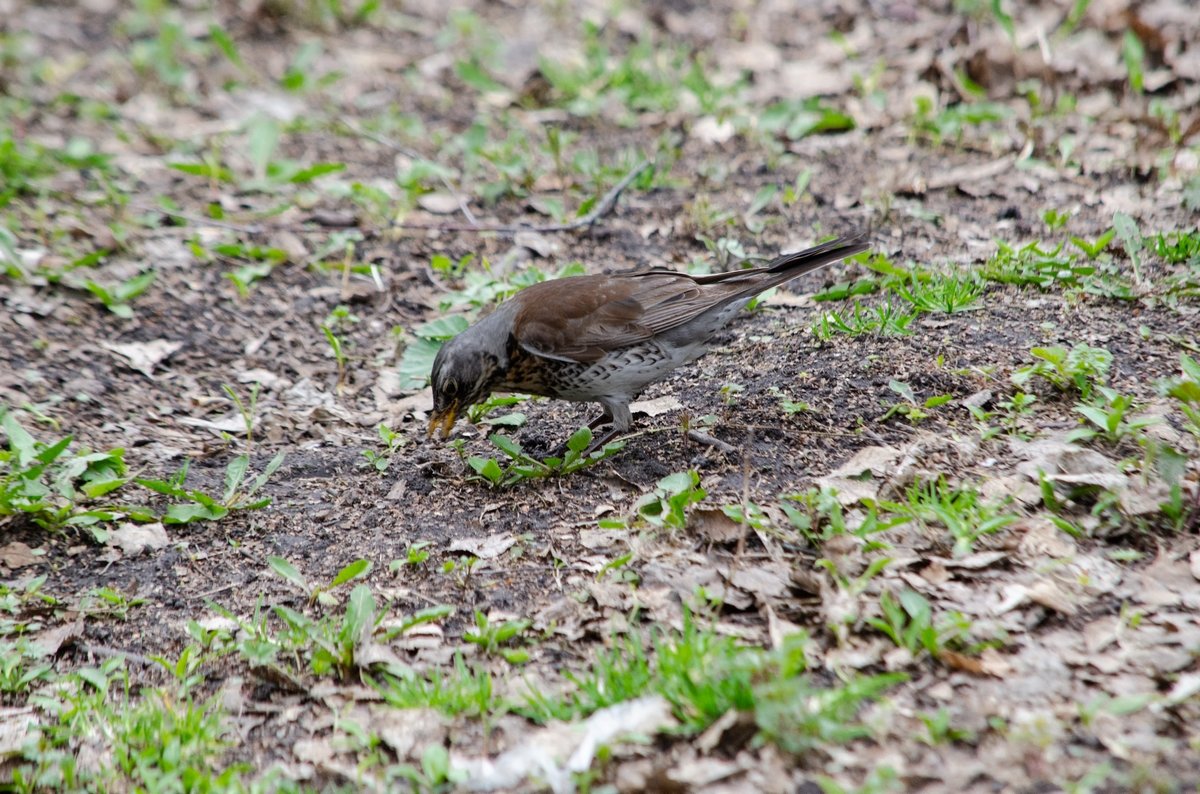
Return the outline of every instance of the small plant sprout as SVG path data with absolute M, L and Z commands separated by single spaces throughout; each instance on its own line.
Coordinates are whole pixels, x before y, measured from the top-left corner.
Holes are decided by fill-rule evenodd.
M 94 525 L 119 517 L 122 513 L 104 509 L 88 509 L 82 506 L 87 501 L 99 499 L 125 486 L 128 481 L 123 448 L 117 448 L 104 452 L 70 451 L 72 436 L 65 436 L 49 444 L 39 441 L 24 428 L 14 413 L 0 406 L 0 428 L 8 441 L 8 449 L 0 449 L 0 519 L 23 514 L 43 528 L 52 529 L 71 524 L 90 527 L 97 540 L 103 542 L 108 535 Z M 140 520 L 153 520 L 146 516 Z
M 1033 415 L 1033 404 L 1039 400 L 1035 395 L 1028 395 L 1023 391 L 1016 391 L 1013 396 L 996 402 L 996 411 L 986 411 L 976 405 L 966 405 L 973 418 L 983 426 L 983 440 L 995 438 L 997 434 L 1003 432 L 1015 438 L 1026 439 L 1031 438 L 1024 428 Z M 995 427 L 988 426 L 988 421 L 1000 416 L 1001 424 Z
M 1078 262 L 1075 258 L 1064 253 L 1062 244 L 1052 248 L 1044 248 L 1041 243 L 1035 241 L 1018 248 L 1003 242 L 998 242 L 998 250 L 984 266 L 981 274 L 986 280 L 1022 286 L 1031 286 L 1043 290 L 1055 288 L 1081 289 L 1088 278 L 1098 271 L 1094 265 Z
M 361 651 L 368 646 L 377 627 L 378 607 L 370 588 L 364 584 L 358 584 L 348 594 L 344 614 L 312 618 L 287 606 L 276 604 L 271 611 L 285 625 L 284 642 L 275 639 L 273 652 L 306 658 L 311 672 L 318 677 L 329 675 L 345 680 L 358 669 L 368 666 L 361 657 Z M 406 668 L 394 661 L 384 660 L 380 665 L 396 674 L 407 672 Z M 330 601 L 325 606 L 332 606 L 337 601 Z
M 214 246 L 211 254 L 227 260 L 248 260 L 223 274 L 234 286 L 240 299 L 247 298 L 254 285 L 271 274 L 277 265 L 287 260 L 287 253 L 280 249 L 245 245 L 241 243 L 232 243 Z M 193 252 L 206 253 L 196 243 Z
M 460 715 L 486 717 L 507 707 L 498 695 L 491 674 L 483 667 L 468 667 L 461 654 L 456 654 L 450 668 L 444 672 L 435 667 L 420 673 L 409 671 L 401 676 L 384 672 L 371 682 L 389 705 L 400 709 L 431 708 L 451 716 Z M 431 785 L 421 790 L 434 790 L 435 786 Z
M 1183 352 L 1180 356 L 1181 375 L 1165 379 L 1159 382 L 1159 388 L 1162 393 L 1174 399 L 1179 410 L 1183 413 L 1186 420 L 1184 426 L 1187 431 L 1200 440 L 1200 363 Z
M 1042 219 L 1048 230 L 1052 232 L 1056 231 L 1064 227 L 1071 218 L 1071 213 L 1051 208 L 1044 211 L 1042 215 Z
M 256 382 L 251 385 L 248 401 L 243 401 L 241 397 L 231 385 L 226 383 L 222 384 L 222 388 L 234 404 L 242 418 L 245 429 L 246 447 L 246 452 L 251 453 L 253 448 L 255 416 L 260 389 L 260 384 Z
M 495 487 L 507 487 L 529 480 L 570 474 L 593 465 L 618 453 L 624 446 L 625 442 L 620 440 L 607 443 L 601 448 L 585 454 L 592 443 L 592 433 L 588 427 L 580 427 L 568 440 L 564 457 L 552 456 L 539 460 L 525 453 L 517 442 L 501 434 L 492 434 L 488 440 L 509 458 L 509 463 L 502 466 L 498 459 L 472 456 L 467 458 L 467 463 L 478 477 Z
M 913 137 L 939 147 L 947 139 L 959 144 L 968 129 L 1007 119 L 1012 113 L 1011 108 L 1000 103 L 984 101 L 956 104 L 937 111 L 933 98 L 918 95 L 915 100 L 915 106 L 910 121 Z
M 184 524 L 196 521 L 215 520 L 225 517 L 231 510 L 250 510 L 264 508 L 271 503 L 271 498 L 255 496 L 284 461 L 285 454 L 281 452 L 272 458 L 259 476 L 245 485 L 249 464 L 249 456 L 244 454 L 236 457 L 227 465 L 225 475 L 225 488 L 220 498 L 215 498 L 199 490 L 184 488 L 188 471 L 187 462 L 171 480 L 138 478 L 136 482 L 149 490 L 184 501 L 170 505 L 162 518 L 164 524 Z
M 1184 263 L 1194 265 L 1200 264 L 1200 231 L 1179 231 L 1168 233 L 1161 233 L 1152 238 L 1151 244 L 1153 252 L 1167 262 L 1173 264 L 1179 264 Z
M 1070 441 L 1090 440 L 1098 437 L 1111 444 L 1115 444 L 1127 437 L 1138 437 L 1145 428 L 1161 421 L 1156 417 L 1151 416 L 1137 417 L 1128 417 L 1129 413 L 1134 406 L 1133 398 L 1108 387 L 1098 385 L 1096 394 L 1088 403 L 1077 405 L 1074 410 L 1081 415 L 1088 424 L 1072 431 L 1068 436 Z
M 1076 236 L 1071 236 L 1071 243 L 1078 248 L 1086 255 L 1089 260 L 1095 260 L 1105 251 L 1116 235 L 1116 230 L 1111 228 L 1094 240 L 1090 241 L 1084 238 Z
M 911 334 L 910 324 L 917 316 L 917 312 L 900 308 L 889 300 L 880 305 L 865 310 L 860 302 L 855 300 L 852 306 L 841 310 L 824 312 L 813 324 L 811 330 L 815 337 L 826 342 L 839 333 L 852 336 L 871 335 L 885 337 Z
M 739 397 L 744 390 L 745 386 L 735 383 L 727 383 L 720 387 L 720 392 L 724 405 L 728 407 L 736 404 Z
M 888 385 L 889 389 L 901 397 L 902 401 L 891 405 L 879 421 L 884 422 L 894 416 L 903 416 L 914 424 L 929 417 L 929 409 L 936 408 L 949 402 L 953 399 L 952 395 L 946 394 L 933 396 L 919 402 L 912 389 L 908 384 L 892 379 Z
M 337 365 L 337 375 L 336 388 L 340 393 L 344 387 L 346 372 L 347 357 L 344 350 L 342 340 L 335 334 L 333 329 L 328 325 L 322 324 L 321 329 L 326 339 Z
M 706 497 L 706 491 L 699 486 L 700 476 L 694 469 L 669 475 L 661 479 L 653 490 L 642 496 L 637 502 L 634 509 L 640 518 L 653 526 L 679 530 L 686 528 L 688 508 L 698 503 Z
M 973 650 L 968 643 L 972 629 L 972 622 L 959 612 L 951 612 L 935 617 L 932 605 L 924 596 L 910 589 L 905 589 L 897 597 L 885 590 L 880 596 L 879 604 L 882 617 L 867 618 L 867 623 L 888 637 L 899 647 L 906 649 L 915 657 L 925 652 L 935 659 L 943 659 L 948 652 L 954 652 L 958 649 Z
M 984 286 L 977 278 L 962 278 L 955 276 L 935 274 L 925 279 L 918 278 L 914 272 L 906 283 L 898 284 L 894 289 L 896 293 L 919 311 L 926 312 L 954 313 L 974 310 L 979 308 Z
M 813 411 L 812 406 L 806 402 L 793 400 L 789 395 L 778 388 L 773 386 L 769 388 L 768 393 L 777 399 L 780 407 L 786 415 L 792 415 Z
M 1127 28 L 1124 33 L 1122 48 L 1122 57 L 1126 68 L 1129 86 L 1133 93 L 1141 94 L 1144 88 L 1145 74 L 1145 46 L 1133 29 Z
M 122 621 L 127 620 L 129 614 L 132 609 L 145 604 L 145 599 L 129 595 L 113 588 L 106 586 L 91 589 L 85 596 L 79 608 L 81 613 L 89 617 L 111 617 Z
M 268 561 L 269 566 L 274 573 L 298 587 L 308 598 L 310 602 L 316 602 L 326 606 L 334 605 L 337 601 L 329 592 L 341 585 L 362 577 L 370 572 L 371 564 L 367 560 L 359 559 L 343 567 L 327 585 L 311 585 L 303 575 L 286 559 L 278 556 L 269 556 Z
M 1045 379 L 1059 391 L 1076 390 L 1086 399 L 1090 397 L 1094 386 L 1105 384 L 1112 361 L 1112 354 L 1105 348 L 1092 347 L 1084 343 L 1078 343 L 1070 349 L 1061 346 L 1039 347 L 1030 350 L 1035 362 L 1014 371 L 1011 377 L 1013 384 L 1022 389 L 1034 378 Z
M 953 488 L 940 478 L 923 483 L 918 482 L 907 488 L 904 502 L 884 502 L 883 506 L 894 514 L 907 517 L 927 527 L 942 525 L 953 538 L 953 555 L 960 557 L 970 553 L 980 538 L 998 531 L 1018 520 L 1017 514 L 1003 512 L 998 506 L 985 502 L 977 490 L 967 487 Z
M 428 560 L 431 555 L 429 548 L 434 544 L 430 541 L 416 541 L 407 546 L 404 560 L 395 560 L 390 563 L 389 568 L 392 572 L 399 571 L 403 566 L 418 567 L 422 565 Z
M 951 713 L 945 708 L 940 708 L 937 712 L 917 714 L 926 729 L 926 735 L 919 738 L 924 742 L 932 746 L 960 741 L 969 742 L 974 741 L 975 736 L 972 731 L 953 727 L 951 723 Z
M 364 450 L 362 453 L 367 463 L 381 473 L 387 470 L 396 452 L 408 442 L 408 437 L 394 431 L 384 423 L 380 423 L 377 427 L 377 433 L 382 445 L 382 451 Z
M 133 310 L 130 303 L 146 291 L 155 280 L 156 272 L 152 270 L 147 270 L 125 281 L 106 286 L 91 280 L 84 281 L 84 287 L 102 303 L 110 312 L 123 319 L 131 319 L 133 315 Z
M 1124 213 L 1118 212 L 1113 215 L 1113 228 L 1121 241 L 1133 269 L 1135 281 L 1140 284 L 1143 280 L 1142 275 L 1142 257 L 1145 246 L 1141 233 L 1133 219 Z
M 500 656 L 511 664 L 523 664 L 531 658 L 527 650 L 502 647 L 516 639 L 532 625 L 531 621 L 523 619 L 519 620 L 507 620 L 499 624 L 492 624 L 484 613 L 477 610 L 475 614 L 475 630 L 464 633 L 463 639 L 467 642 L 477 645 L 487 654 Z

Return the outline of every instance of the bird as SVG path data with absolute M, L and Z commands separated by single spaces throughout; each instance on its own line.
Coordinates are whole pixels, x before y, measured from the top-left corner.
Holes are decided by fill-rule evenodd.
M 759 293 L 870 248 L 864 234 L 856 232 L 798 252 L 780 255 L 764 266 L 706 275 L 693 275 L 661 268 L 608 275 L 584 275 L 548 280 L 524 288 L 498 305 L 492 312 L 443 344 L 430 369 L 433 400 L 427 438 L 439 430 L 443 439 L 450 435 L 461 411 L 499 391 L 531 394 L 571 401 L 597 403 L 604 411 L 588 425 L 593 431 L 608 424 L 609 430 L 588 448 L 594 450 L 632 429 L 631 402 L 648 386 L 707 352 L 711 338 Z

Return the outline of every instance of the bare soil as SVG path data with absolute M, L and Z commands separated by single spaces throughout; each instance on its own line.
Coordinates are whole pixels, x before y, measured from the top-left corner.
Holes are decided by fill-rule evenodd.
M 1164 414 L 1164 433 L 1191 455 L 1184 493 L 1197 491 L 1196 446 L 1154 388 L 1196 344 L 1197 297 L 1123 299 L 990 283 L 975 311 L 920 314 L 908 336 L 814 336 L 811 323 L 832 305 L 810 298 L 833 284 L 872 275 L 852 262 L 803 278 L 725 330 L 712 353 L 649 390 L 645 398 L 673 396 L 684 407 L 639 419 L 623 453 L 577 474 L 493 490 L 473 476 L 463 455 L 499 456 L 483 428 L 460 422 L 463 452 L 424 437 L 428 395 L 393 388 L 404 337 L 392 333 L 444 315 L 438 302 L 462 283 L 430 268 L 431 256 L 488 258 L 500 272 L 581 262 L 589 273 L 686 264 L 705 256 L 698 201 L 735 214 L 716 230 L 763 256 L 856 229 L 869 229 L 876 251 L 905 266 L 978 273 L 1000 241 L 1096 239 L 1126 212 L 1145 234 L 1196 229 L 1183 195 L 1195 176 L 1200 21 L 1183 2 L 1155 2 L 1130 12 L 1146 42 L 1147 93 L 1132 93 L 1119 52 L 1128 20 L 1119 3 L 1091 3 L 1076 34 L 1037 45 L 1071 4 L 1018 4 L 1015 47 L 994 19 L 955 12 L 949 3 L 639 3 L 612 17 L 598 5 L 467 4 L 513 61 L 511 82 L 482 95 L 437 60 L 468 45 L 437 43 L 452 26 L 439 3 L 403 4 L 368 26 L 310 26 L 255 3 L 184 9 L 189 30 L 215 19 L 237 40 L 245 71 L 213 57 L 181 89 L 162 85 L 119 55 L 146 38 L 129 30 L 130 10 L 116 3 L 44 4 L 6 0 L 0 25 L 56 67 L 37 79 L 16 69 L 2 88 L 30 104 L 9 123 L 24 140 L 55 147 L 80 136 L 113 158 L 120 207 L 85 170 L 62 170 L 43 194 L 18 196 L 4 211 L 21 249 L 70 261 L 81 250 L 109 249 L 94 277 L 112 283 L 153 267 L 157 280 L 121 320 L 81 288 L 0 277 L 0 404 L 37 407 L 82 447 L 121 448 L 138 475 L 165 479 L 190 460 L 189 487 L 219 494 L 227 462 L 247 447 L 222 386 L 260 384 L 250 468 L 257 473 L 280 450 L 287 458 L 263 489 L 271 506 L 167 529 L 167 547 L 126 555 L 74 529 L 49 532 L 25 521 L 0 519 L 0 547 L 22 542 L 45 556 L 0 572 L 11 583 L 39 574 L 61 606 L 40 616 L 46 629 L 77 620 L 87 593 L 105 586 L 142 601 L 125 619 L 91 614 L 54 660 L 62 672 L 123 652 L 139 685 L 166 682 L 149 657 L 174 657 L 190 642 L 186 622 L 214 619 L 212 604 L 246 619 L 268 604 L 312 610 L 305 596 L 267 567 L 267 556 L 285 557 L 312 582 L 326 582 L 357 558 L 373 563 L 366 582 L 395 616 L 443 603 L 456 608 L 429 642 L 395 650 L 415 667 L 446 666 L 461 651 L 515 688 L 584 666 L 636 606 L 646 624 L 677 625 L 697 586 L 726 596 L 713 625 L 768 647 L 781 620 L 810 632 L 813 673 L 903 671 L 910 677 L 870 711 L 871 737 L 797 758 L 728 733 L 707 744 L 662 734 L 655 744 L 618 753 L 597 778 L 627 790 L 813 790 L 821 775 L 852 788 L 886 765 L 904 790 L 1052 792 L 1106 768 L 1097 790 L 1194 791 L 1200 784 L 1200 704 L 1194 695 L 1124 714 L 1088 707 L 1143 693 L 1164 697 L 1197 672 L 1200 632 L 1196 535 L 1145 516 L 1089 522 L 1086 503 L 1071 516 L 1097 531 L 1078 538 L 1047 529 L 1040 502 L 1015 501 L 1021 519 L 956 560 L 949 536 L 909 529 L 889 538 L 893 563 L 857 599 L 862 618 L 877 613 L 878 593 L 912 587 L 943 611 L 959 610 L 999 643 L 978 667 L 903 655 L 859 619 L 831 632 L 831 583 L 817 559 L 860 573 L 871 554 L 809 542 L 790 530 L 725 534 L 709 519 L 681 531 L 595 532 L 599 517 L 633 517 L 636 500 L 669 473 L 696 469 L 709 506 L 769 504 L 817 485 L 869 447 L 896 452 L 874 487 L 892 499 L 917 477 L 939 475 L 1013 496 L 1034 454 L 1007 435 L 985 442 L 964 403 L 990 389 L 993 408 L 1035 346 L 1087 343 L 1113 353 L 1109 385 Z M 479 118 L 508 113 L 539 142 L 551 122 L 577 135 L 570 147 L 614 164 L 621 152 L 675 147 L 653 189 L 632 188 L 590 229 L 537 235 L 542 254 L 507 234 L 397 228 L 320 185 L 255 192 L 167 168 L 217 150 L 245 167 L 241 126 L 253 108 L 287 114 L 280 156 L 346 164 L 336 184 L 388 182 L 409 157 L 353 131 L 400 111 L 419 119 L 425 134 L 385 134 L 463 178 L 451 141 Z M 792 92 L 824 94 L 859 122 L 853 131 L 799 138 L 714 135 L 693 111 L 581 116 L 535 108 L 546 82 L 516 52 L 531 29 L 555 52 L 580 48 L 578 15 L 604 16 L 618 45 L 639 32 L 702 52 L 718 76 L 746 73 L 759 106 Z M 311 787 L 353 786 L 354 754 L 297 755 L 300 741 L 330 739 L 338 713 L 371 701 L 353 681 L 275 680 L 231 654 L 205 667 L 209 691 L 236 691 L 236 740 L 228 759 L 281 767 Z M 913 96 L 961 94 L 961 72 L 1014 114 L 935 143 L 913 130 Z M 485 658 L 463 639 L 476 615 L 531 618 L 540 634 L 523 669 Z M 196 258 L 190 240 L 282 247 L 288 257 L 243 298 L 225 275 L 230 263 Z M 532 455 L 546 455 L 590 417 L 593 408 L 538 400 L 518 407 L 529 420 L 512 434 Z M 573 207 L 586 193 L 546 180 L 491 204 L 463 184 L 472 212 L 484 223 L 545 223 L 528 198 L 554 194 Z M 451 721 L 449 746 L 465 756 L 493 755 L 527 739 L 530 725 L 510 716 L 486 729 L 466 717 Z M 1051 440 L 1080 425 L 1074 397 L 1041 384 L 1029 431 Z M 808 168 L 808 190 L 795 204 L 771 203 L 762 232 L 748 232 L 740 217 L 761 187 L 792 184 Z M 300 45 L 321 44 L 311 74 L 339 73 L 330 86 L 289 94 L 276 83 Z M 950 395 L 921 422 L 883 415 L 900 399 L 888 382 L 906 382 L 919 399 Z M 341 304 L 359 319 L 336 327 L 349 358 L 344 383 L 319 326 Z M 383 473 L 366 463 L 381 421 L 407 437 Z M 140 372 L 113 345 L 144 345 L 159 339 L 180 347 Z M 969 739 L 926 743 L 920 716 L 942 709 Z M 1096 446 L 1098 452 L 1137 481 L 1138 445 Z M 462 214 L 412 207 L 404 222 L 462 227 Z M 736 585 L 738 572 L 761 568 L 785 576 L 777 589 Z M 634 587 L 597 576 L 603 564 L 628 552 Z M 351 250 L 321 251 L 340 221 L 362 234 Z M 99 118 L 53 100 L 68 91 L 114 110 Z M 1152 102 L 1176 108 L 1187 137 L 1173 142 Z M 689 440 L 682 426 L 715 415 L 705 431 L 734 451 Z M 503 554 L 463 565 L 486 538 L 513 538 Z M 1147 255 L 1143 279 L 1159 284 L 1180 268 Z M 430 542 L 425 564 L 389 569 L 418 540 Z M 686 772 L 707 756 L 726 766 L 711 782 Z M 1032 117 L 1021 81 L 1035 81 L 1047 111 Z M 1041 217 L 1048 208 L 1072 213 L 1064 230 L 1048 230 Z M 1126 278 L 1132 267 L 1118 240 L 1108 251 Z M 775 389 L 811 409 L 785 415 Z M 234 229 L 206 221 L 214 203 Z M 379 274 L 346 273 L 343 258 Z

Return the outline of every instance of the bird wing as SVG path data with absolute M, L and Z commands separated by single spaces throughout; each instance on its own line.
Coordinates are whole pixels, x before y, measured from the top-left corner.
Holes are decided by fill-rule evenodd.
M 764 267 L 697 276 L 662 269 L 610 276 L 581 276 L 539 283 L 523 290 L 512 299 L 521 302 L 513 324 L 513 335 L 522 349 L 531 354 L 562 361 L 588 363 L 598 361 L 610 351 L 643 342 L 678 327 L 719 306 L 750 297 L 769 288 L 868 248 L 863 236 L 842 237 L 797 253 L 781 255 Z
M 529 353 L 556 360 L 590 363 L 597 361 L 610 351 L 648 340 L 665 331 L 685 323 L 720 302 L 728 290 L 702 286 L 688 275 L 671 271 L 650 271 L 620 276 L 582 276 L 534 285 L 519 295 L 524 305 L 515 318 L 513 333 L 519 345 Z

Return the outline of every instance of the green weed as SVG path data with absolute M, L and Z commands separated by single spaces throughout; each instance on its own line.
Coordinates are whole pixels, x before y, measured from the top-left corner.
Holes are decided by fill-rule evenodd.
M 852 306 L 838 311 L 823 312 L 811 327 L 812 333 L 820 340 L 827 341 L 837 334 L 844 334 L 852 336 L 873 335 L 882 337 L 906 335 L 911 334 L 910 324 L 917 316 L 917 311 L 903 311 L 889 300 L 880 305 L 865 310 L 859 301 L 855 300 Z
M 902 502 L 885 502 L 881 505 L 896 516 L 904 516 L 927 527 L 940 525 L 948 531 L 953 541 L 953 554 L 957 557 L 968 555 L 982 537 L 995 533 L 1018 520 L 1017 515 L 1004 512 L 998 507 L 984 501 L 978 490 L 967 487 L 953 488 L 940 478 L 923 483 L 918 482 L 909 487 Z
M 235 510 L 252 510 L 264 508 L 271 503 L 270 497 L 257 497 L 258 493 L 283 462 L 286 453 L 281 452 L 275 455 L 260 474 L 251 481 L 246 480 L 249 469 L 249 456 L 244 454 L 234 458 L 226 467 L 224 489 L 220 497 L 213 497 L 200 490 L 185 488 L 189 465 L 186 461 L 178 473 L 169 480 L 139 478 L 135 481 L 143 487 L 160 494 L 183 501 L 169 506 L 162 518 L 164 524 L 184 524 L 196 521 L 219 520 Z
M 639 498 L 634 507 L 638 517 L 653 526 L 679 530 L 686 528 L 688 509 L 706 498 L 706 491 L 699 486 L 699 475 L 694 469 L 669 475 L 663 478 L 656 484 L 655 488 Z
M 471 456 L 466 461 L 478 477 L 494 487 L 508 487 L 525 481 L 553 476 L 567 475 L 588 467 L 617 454 L 624 446 L 625 442 L 620 440 L 607 443 L 600 449 L 586 453 L 592 442 L 592 433 L 588 427 L 580 427 L 568 440 L 564 457 L 552 456 L 539 460 L 525 453 L 517 442 L 501 434 L 492 434 L 488 440 L 509 458 L 509 462 L 503 466 L 497 459 Z
M 1039 347 L 1030 350 L 1034 360 L 1032 364 L 1017 368 L 1011 375 L 1011 381 L 1019 388 L 1024 388 L 1034 377 L 1045 380 L 1059 391 L 1075 390 L 1086 399 L 1090 397 L 1095 386 L 1104 384 L 1113 359 L 1112 354 L 1105 348 L 1092 347 L 1084 343 L 1078 343 L 1070 349 L 1061 346 Z
M 888 388 L 902 398 L 899 402 L 893 403 L 879 420 L 881 422 L 886 421 L 894 416 L 903 416 L 914 424 L 923 420 L 930 416 L 929 410 L 945 404 L 952 400 L 954 396 L 947 394 L 935 395 L 920 401 L 908 384 L 893 379 L 889 381 Z

